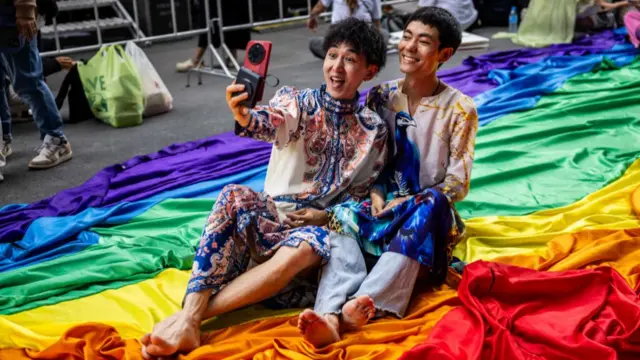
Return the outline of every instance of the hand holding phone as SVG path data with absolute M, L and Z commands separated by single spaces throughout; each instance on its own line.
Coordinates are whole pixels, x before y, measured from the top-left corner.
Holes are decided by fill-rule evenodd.
M 249 108 L 243 104 L 249 97 L 248 93 L 244 91 L 246 87 L 242 84 L 238 84 L 234 83 L 228 86 L 226 90 L 226 100 L 230 110 L 233 114 L 234 118 L 241 126 L 246 127 L 249 121 Z
M 262 100 L 264 90 L 265 80 L 268 72 L 272 43 L 268 41 L 250 41 L 246 47 L 244 64 L 239 71 L 234 84 L 244 85 L 243 92 L 247 93 L 247 97 L 238 103 L 248 108 L 254 108 L 258 102 Z M 232 99 L 239 96 L 240 92 L 232 93 Z

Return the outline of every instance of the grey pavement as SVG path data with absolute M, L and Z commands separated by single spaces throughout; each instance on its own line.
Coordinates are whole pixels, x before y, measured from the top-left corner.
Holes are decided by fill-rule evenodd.
M 174 97 L 174 110 L 169 113 L 145 119 L 143 124 L 137 127 L 116 129 L 95 120 L 65 125 L 65 131 L 72 145 L 74 156 L 72 160 L 53 169 L 37 171 L 29 170 L 27 164 L 35 154 L 34 150 L 39 144 L 38 131 L 33 123 L 14 124 L 13 154 L 4 170 L 5 181 L 0 184 L 0 205 L 29 203 L 51 196 L 64 189 L 80 185 L 104 167 L 125 161 L 133 156 L 151 153 L 171 144 L 189 141 L 232 130 L 233 122 L 224 99 L 224 90 L 231 80 L 222 77 L 204 76 L 202 85 L 197 85 L 196 77 L 192 77 L 192 87 L 186 88 L 186 75 L 175 73 L 175 64 L 191 56 L 196 44 L 196 38 L 179 42 L 156 44 L 144 49 Z M 319 86 L 322 82 L 322 61 L 314 57 L 308 50 L 308 40 L 315 35 L 303 27 L 254 34 L 252 38 L 272 41 L 274 45 L 269 72 L 280 79 L 280 85 L 294 85 L 300 88 Z M 495 51 L 518 48 L 508 40 L 492 40 L 488 49 L 458 52 L 443 68 L 458 66 L 465 57 Z M 366 88 L 381 82 L 401 77 L 397 64 L 397 55 L 390 55 L 385 69 L 372 81 L 361 86 Z M 64 74 L 57 74 L 47 79 L 55 95 Z M 481 28 L 473 33 L 489 37 L 503 28 Z M 278 88 L 266 88 L 264 101 L 268 100 Z M 92 54 L 80 54 L 73 57 L 89 59 Z M 64 107 L 62 112 L 65 117 L 67 112 Z M 320 31 L 326 30 L 326 25 Z

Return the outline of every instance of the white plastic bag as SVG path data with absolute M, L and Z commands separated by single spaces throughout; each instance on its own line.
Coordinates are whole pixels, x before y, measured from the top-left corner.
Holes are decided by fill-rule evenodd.
M 142 82 L 143 94 L 145 98 L 145 107 L 143 115 L 147 117 L 167 112 L 172 110 L 173 99 L 166 86 L 143 50 L 138 47 L 134 42 L 127 42 L 125 51 L 133 60 L 138 70 Z

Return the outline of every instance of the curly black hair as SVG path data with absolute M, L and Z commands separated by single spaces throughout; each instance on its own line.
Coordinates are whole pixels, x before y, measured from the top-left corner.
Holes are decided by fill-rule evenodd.
M 377 65 L 380 71 L 384 66 L 386 62 L 386 46 L 382 34 L 370 23 L 351 17 L 336 23 L 332 25 L 324 39 L 323 46 L 323 50 L 325 55 L 331 47 L 336 47 L 343 43 L 349 44 L 358 53 L 364 56 L 368 65 Z
M 420 8 L 410 15 L 405 25 L 405 29 L 413 21 L 417 21 L 435 28 L 439 31 L 440 50 L 447 48 L 453 48 L 454 53 L 456 52 L 462 41 L 462 29 L 458 20 L 447 10 L 437 7 L 428 6 Z

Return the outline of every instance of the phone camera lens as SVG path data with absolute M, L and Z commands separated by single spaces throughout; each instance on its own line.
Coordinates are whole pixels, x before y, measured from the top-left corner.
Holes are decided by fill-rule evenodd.
M 265 48 L 260 44 L 254 44 L 249 50 L 248 57 L 249 61 L 254 64 L 259 64 L 264 60 L 265 54 Z

